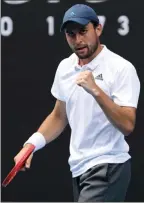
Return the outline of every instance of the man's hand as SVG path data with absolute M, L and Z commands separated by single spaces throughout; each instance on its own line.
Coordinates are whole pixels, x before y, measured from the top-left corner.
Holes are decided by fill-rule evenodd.
M 95 91 L 95 95 L 96 94 L 97 86 L 95 82 L 94 77 L 92 73 L 93 72 L 86 70 L 88 71 L 85 71 L 81 72 L 76 80 L 76 84 L 82 87 L 89 93 L 93 95 Z M 98 92 L 97 93 L 98 95 Z
M 23 156 L 26 152 L 29 147 L 31 147 L 31 144 L 26 144 L 21 150 L 14 158 L 14 161 L 16 165 L 18 161 L 19 163 L 19 161 Z M 25 163 L 25 164 L 21 170 L 21 171 L 25 171 L 25 170 L 30 168 L 31 163 L 33 155 L 33 152 L 28 158 Z
M 85 71 L 80 73 L 76 81 L 77 84 L 82 87 L 95 98 L 96 101 L 99 105 L 107 117 L 110 122 L 115 126 L 126 136 L 128 135 L 134 130 L 136 117 L 136 108 L 124 106 L 122 107 L 113 102 L 111 98 L 107 95 L 105 93 L 95 82 L 91 71 Z

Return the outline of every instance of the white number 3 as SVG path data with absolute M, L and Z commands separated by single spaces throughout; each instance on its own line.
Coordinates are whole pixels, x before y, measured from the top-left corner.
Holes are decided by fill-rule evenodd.
M 129 18 L 128 17 L 123 15 L 124 16 L 120 16 L 118 19 L 118 23 L 119 22 L 121 26 L 118 30 L 118 33 L 123 36 L 127 35 L 129 32 Z

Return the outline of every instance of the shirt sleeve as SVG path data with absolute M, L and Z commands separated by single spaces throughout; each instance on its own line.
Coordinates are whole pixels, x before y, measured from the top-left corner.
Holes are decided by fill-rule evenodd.
M 140 91 L 140 83 L 135 67 L 131 64 L 132 65 L 128 65 L 116 74 L 115 81 L 112 88 L 112 98 L 115 103 L 121 106 L 128 106 L 137 108 Z
M 60 75 L 60 65 L 59 65 L 56 71 L 53 84 L 52 85 L 51 92 L 54 97 L 59 100 L 64 101 L 66 101 L 64 99 L 62 87 L 62 83 Z

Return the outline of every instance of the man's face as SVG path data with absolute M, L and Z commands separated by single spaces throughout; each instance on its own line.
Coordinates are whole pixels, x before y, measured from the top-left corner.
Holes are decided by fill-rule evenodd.
M 65 29 L 66 38 L 69 45 L 73 52 L 81 59 L 86 59 L 90 57 L 94 54 L 98 47 L 99 41 L 99 37 L 101 33 L 101 26 L 99 25 L 95 28 L 92 23 L 89 23 L 85 26 L 72 22 L 71 22 L 69 23 L 68 23 Z

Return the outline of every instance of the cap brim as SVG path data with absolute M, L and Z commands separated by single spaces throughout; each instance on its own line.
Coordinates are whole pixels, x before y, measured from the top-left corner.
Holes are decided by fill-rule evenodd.
M 90 20 L 82 18 L 72 18 L 64 22 L 63 23 L 61 26 L 60 31 L 63 31 L 67 24 L 71 22 L 73 22 L 77 23 L 81 25 L 87 25 L 90 21 Z

